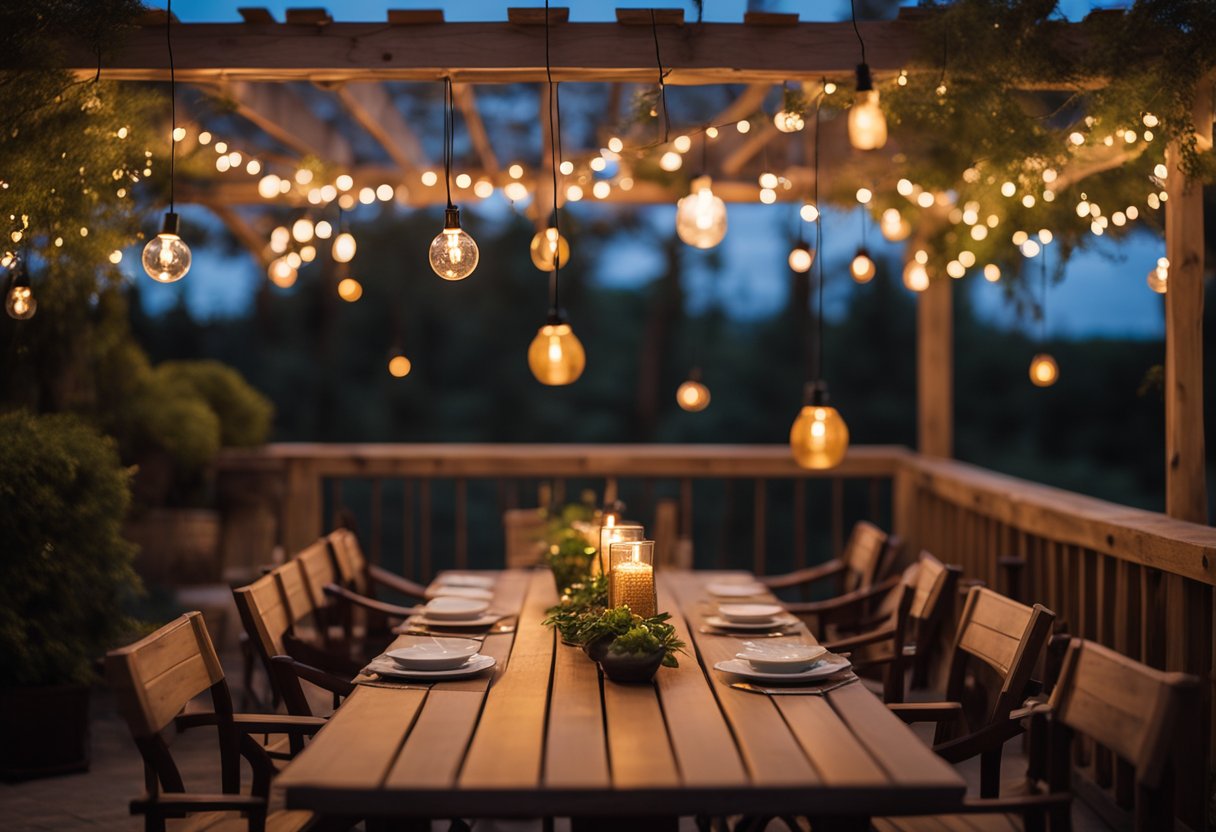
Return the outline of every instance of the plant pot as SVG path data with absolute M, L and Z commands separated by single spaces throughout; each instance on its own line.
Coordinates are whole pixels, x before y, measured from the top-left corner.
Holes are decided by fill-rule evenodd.
M 141 548 L 135 563 L 137 572 L 148 584 L 181 585 L 218 582 L 222 572 L 219 554 L 221 528 L 219 512 L 205 509 L 153 509 L 126 523 L 125 536 Z
M 605 635 L 591 641 L 583 645 L 584 651 L 591 660 L 598 663 L 605 657 L 611 644 L 615 640 L 615 635 Z
M 640 655 L 616 653 L 608 650 L 599 662 L 601 668 L 609 679 L 618 683 L 638 683 L 649 682 L 661 666 L 665 651 L 661 649 L 652 653 Z
M 20 780 L 87 771 L 90 757 L 89 730 L 89 685 L 65 685 L 0 689 L 0 780 Z

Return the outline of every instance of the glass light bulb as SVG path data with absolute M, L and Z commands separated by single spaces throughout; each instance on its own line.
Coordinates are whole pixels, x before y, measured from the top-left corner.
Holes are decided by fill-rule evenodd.
M 280 257 L 271 262 L 268 268 L 268 277 L 275 286 L 282 288 L 289 288 L 297 281 L 298 269 L 285 257 Z
M 1034 356 L 1030 365 L 1029 374 L 1032 383 L 1038 387 L 1048 387 L 1054 385 L 1058 379 L 1059 375 L 1058 365 L 1054 358 L 1048 353 L 1041 353 Z
M 850 268 L 851 277 L 858 283 L 863 284 L 870 282 L 876 274 L 876 264 L 864 249 L 858 251 L 851 263 Z
M 408 375 L 412 368 L 412 364 L 406 356 L 399 354 L 393 356 L 388 363 L 388 368 L 391 375 L 396 378 L 403 378 Z
M 806 244 L 799 244 L 792 249 L 788 257 L 788 265 L 794 272 L 801 273 L 807 273 L 813 265 L 815 254 Z
M 910 290 L 916 292 L 923 292 L 929 287 L 929 276 L 925 265 L 915 261 L 910 261 L 905 267 L 903 274 L 903 281 L 905 286 Z
M 894 242 L 906 239 L 911 234 L 911 225 L 902 215 L 897 208 L 885 209 L 882 215 L 880 226 L 881 233 L 886 240 Z
M 142 254 L 142 263 L 145 270 L 152 279 L 161 283 L 171 283 L 182 279 L 191 267 L 191 250 L 177 234 L 162 232 L 147 243 Z
M 335 237 L 332 246 L 332 256 L 335 262 L 342 263 L 347 263 L 352 260 L 356 252 L 357 247 L 355 237 L 349 232 L 342 232 Z
M 709 405 L 711 397 L 708 388 L 702 383 L 694 378 L 690 378 L 680 385 L 676 393 L 676 399 L 679 406 L 684 410 L 690 412 L 699 412 L 703 410 Z
M 802 407 L 791 428 L 790 435 L 790 447 L 795 460 L 799 466 L 809 469 L 827 469 L 835 467 L 843 460 L 849 444 L 849 433 L 846 423 L 834 407 L 808 405 Z
M 530 243 L 529 250 L 531 259 L 536 268 L 544 272 L 550 272 L 554 270 L 556 253 L 558 265 L 564 266 L 568 264 L 570 256 L 570 248 L 567 239 L 559 233 L 555 227 L 550 227 L 536 233 Z
M 455 281 L 467 278 L 475 269 L 479 260 L 479 253 L 477 245 L 473 238 L 457 225 L 453 227 L 449 224 L 442 232 L 433 239 L 429 249 L 429 262 L 436 274 L 446 280 Z
M 1164 266 L 1159 265 L 1147 273 L 1147 284 L 1152 291 L 1159 294 L 1166 294 L 1168 286 L 1168 265 Z
M 692 182 L 689 195 L 680 199 L 677 204 L 676 225 L 677 234 L 684 243 L 702 249 L 713 248 L 721 242 L 727 232 L 727 213 L 724 201 L 712 192 L 712 180 L 708 177 L 699 177 Z
M 28 320 L 35 314 L 37 307 L 37 301 L 28 285 L 13 285 L 8 291 L 6 299 L 6 313 L 15 320 Z
M 783 109 L 774 115 L 774 124 L 779 131 L 785 133 L 790 133 L 800 131 L 805 128 L 805 121 L 803 117 L 800 113 Z
M 533 374 L 540 383 L 552 386 L 570 385 L 580 377 L 585 367 L 585 353 L 581 343 L 568 323 L 545 324 L 539 329 L 528 350 L 528 363 Z
M 882 148 L 887 142 L 887 126 L 884 114 L 879 104 L 879 94 L 877 90 L 858 91 L 848 116 L 848 130 L 850 141 L 854 148 L 861 150 L 872 150 Z
M 340 298 L 345 301 L 351 303 L 358 301 L 362 297 L 363 291 L 362 285 L 354 278 L 347 277 L 339 281 L 337 288 L 337 292 Z

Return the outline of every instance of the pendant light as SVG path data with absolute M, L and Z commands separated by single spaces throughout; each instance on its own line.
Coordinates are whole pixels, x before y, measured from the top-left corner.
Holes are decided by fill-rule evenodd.
M 24 258 L 18 258 L 12 267 L 10 283 L 10 287 L 6 295 L 5 309 L 10 318 L 17 320 L 27 320 L 33 317 L 37 308 L 37 301 L 32 292 L 28 272 Z
M 331 248 L 331 256 L 335 262 L 344 264 L 350 262 L 356 254 L 357 244 L 355 237 L 349 230 L 345 217 L 345 212 L 340 206 L 338 221 L 339 233 L 335 235 Z
M 681 409 L 690 412 L 700 412 L 707 408 L 711 400 L 710 390 L 702 381 L 702 375 L 699 367 L 693 367 L 689 374 L 689 378 L 679 386 L 676 393 L 676 400 Z
M 876 273 L 876 265 L 869 253 L 866 244 L 867 216 L 867 209 L 863 206 L 861 216 L 861 242 L 850 264 L 850 273 L 854 281 L 859 284 L 865 284 L 871 281 Z
M 582 344 L 575 335 L 560 306 L 560 284 L 561 250 L 558 245 L 550 274 L 550 306 L 547 321 L 538 331 L 528 349 L 528 364 L 535 378 L 543 384 L 551 386 L 564 386 L 572 383 L 580 377 L 585 367 L 585 354 Z M 559 241 L 561 239 L 558 203 L 558 157 L 560 153 L 560 103 L 558 90 L 552 79 L 550 52 L 549 0 L 545 2 L 545 52 L 548 95 L 553 211 L 553 228 Z
M 471 236 L 461 228 L 460 209 L 453 204 L 451 196 L 452 164 L 454 133 L 454 99 L 450 77 L 445 79 L 444 164 L 445 183 L 447 198 L 444 228 L 431 242 L 428 254 L 430 265 L 437 275 L 448 281 L 460 281 L 470 276 L 478 264 L 479 256 L 478 246 Z
M 1029 378 L 1035 386 L 1043 388 L 1053 386 L 1059 379 L 1059 367 L 1053 356 L 1048 351 L 1043 351 L 1036 354 L 1032 359 L 1029 369 Z M 1048 285 L 1047 276 L 1046 249 L 1044 248 L 1042 259 L 1042 293 L 1039 341 L 1041 347 L 1046 338 L 1046 316 Z
M 146 273 L 154 280 L 161 283 L 173 283 L 183 278 L 190 269 L 192 257 L 190 249 L 180 237 L 180 218 L 174 209 L 175 155 L 177 141 L 175 72 L 172 49 L 172 21 L 171 0 L 168 1 L 166 11 L 166 38 L 169 58 L 171 105 L 170 159 L 169 175 L 170 179 L 169 209 L 164 216 L 161 229 L 157 236 L 148 242 L 143 251 L 141 260 Z
M 553 271 L 555 259 L 562 263 L 568 263 L 570 256 L 570 247 L 567 239 L 559 233 L 556 227 L 551 224 L 543 230 L 536 233 L 530 242 L 529 251 L 532 262 L 538 270 L 545 272 Z
M 879 93 L 874 87 L 870 69 L 866 62 L 864 41 L 861 37 L 856 18 L 856 0 L 850 0 L 853 27 L 861 49 L 861 62 L 856 69 L 856 95 L 848 116 L 848 130 L 850 141 L 853 147 L 860 150 L 871 150 L 883 148 L 887 140 L 887 126 L 885 117 L 879 104 Z
M 707 137 L 703 130 L 702 141 L 701 168 L 699 174 L 692 179 L 689 194 L 677 201 L 676 224 L 677 235 L 686 244 L 702 249 L 710 249 L 721 243 L 727 231 L 727 210 L 724 201 L 712 191 L 712 178 L 708 175 L 707 156 Z
M 813 344 L 813 373 L 805 388 L 803 405 L 790 429 L 790 448 L 796 463 L 803 468 L 819 470 L 833 468 L 842 461 L 848 448 L 849 436 L 847 425 L 837 410 L 829 404 L 827 385 L 822 376 L 824 272 L 821 256 L 818 267 L 817 318 Z M 816 130 L 814 147 L 815 193 L 815 204 L 818 204 L 821 99 L 816 104 Z M 822 217 L 816 225 L 816 249 L 822 251 Z

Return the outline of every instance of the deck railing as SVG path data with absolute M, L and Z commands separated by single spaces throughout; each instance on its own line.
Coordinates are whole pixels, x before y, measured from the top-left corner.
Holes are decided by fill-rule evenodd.
M 230 518 L 225 539 L 264 549 L 277 542 L 289 551 L 303 547 L 341 516 L 356 523 L 371 557 L 424 579 L 441 567 L 496 566 L 503 556 L 501 513 L 508 508 L 537 506 L 539 493 L 575 500 L 582 489 L 617 488 L 635 516 L 651 524 L 663 503 L 677 507 L 679 537 L 691 542 L 693 565 L 777 572 L 814 562 L 837 550 L 854 519 L 870 518 L 901 535 L 912 553 L 922 548 L 963 567 L 964 573 L 1030 603 L 1039 602 L 1056 612 L 1068 633 L 1098 641 L 1152 666 L 1197 674 L 1203 681 L 1202 724 L 1194 726 L 1195 749 L 1180 752 L 1178 816 L 1191 828 L 1208 828 L 1211 750 L 1216 744 L 1216 721 L 1213 717 L 1213 587 L 1216 583 L 1216 529 L 1020 480 L 958 462 L 922 456 L 895 446 L 854 447 L 840 467 L 823 473 L 798 469 L 782 446 L 368 445 L 278 444 L 255 450 L 226 452 L 220 462 L 220 492 Z M 1130 805 L 1134 787 L 1127 769 L 1096 748 L 1083 757 L 1096 787 L 1107 791 L 1116 804 Z M 235 555 L 264 562 L 265 550 Z M 261 538 L 241 531 L 262 528 Z

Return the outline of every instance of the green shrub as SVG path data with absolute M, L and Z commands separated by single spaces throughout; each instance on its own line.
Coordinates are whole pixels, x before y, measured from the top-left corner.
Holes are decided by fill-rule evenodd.
M 93 660 L 132 632 L 135 623 L 122 612 L 124 602 L 138 592 L 139 584 L 131 565 L 135 548 L 120 535 L 130 497 L 128 472 L 122 467 L 114 442 L 75 417 L 67 415 L 35 416 L 23 410 L 0 415 L 0 492 L 0 540 L 4 541 L 0 564 L 0 687 L 89 682 Z
M 271 402 L 246 382 L 238 371 L 218 361 L 202 360 L 165 362 L 156 367 L 155 376 L 175 382 L 189 385 L 203 398 L 219 420 L 221 445 L 225 447 L 244 447 L 260 445 L 265 442 L 269 434 L 274 411 Z

